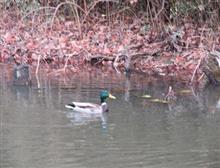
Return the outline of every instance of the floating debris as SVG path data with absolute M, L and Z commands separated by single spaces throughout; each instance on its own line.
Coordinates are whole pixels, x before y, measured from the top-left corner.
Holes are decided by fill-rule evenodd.
M 152 99 L 149 101 L 156 103 L 161 103 L 168 104 L 169 102 L 169 101 L 158 99 Z
M 77 89 L 77 87 L 75 86 L 63 86 L 59 88 L 63 90 L 68 90 Z
M 177 91 L 178 93 L 183 94 L 189 94 L 193 92 L 189 89 L 184 89 L 182 90 Z
M 145 98 L 151 98 L 153 96 L 149 95 L 147 95 L 147 94 L 140 97 Z

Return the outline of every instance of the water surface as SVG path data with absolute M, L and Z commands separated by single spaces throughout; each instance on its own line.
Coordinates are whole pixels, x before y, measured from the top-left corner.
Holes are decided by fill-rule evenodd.
M 121 168 L 127 167 L 162 168 L 220 168 L 220 108 L 218 100 L 220 93 L 218 88 L 192 93 L 185 95 L 179 95 L 177 101 L 172 104 L 153 103 L 146 99 L 140 98 L 144 94 L 149 94 L 156 98 L 163 98 L 167 90 L 168 86 L 151 86 L 142 80 L 127 79 L 119 76 L 103 76 L 87 74 L 87 76 L 77 77 L 72 77 L 68 85 L 64 82 L 54 82 L 51 80 L 42 80 L 39 89 L 36 84 L 32 87 L 20 86 L 13 86 L 2 80 L 0 86 L 0 168 L 22 168 L 26 167 L 39 168 L 45 167 L 50 168 L 95 168 L 99 167 L 106 168 L 110 168 L 114 167 Z M 109 89 L 118 99 L 109 101 L 110 112 L 104 115 L 84 115 L 72 112 L 64 108 L 64 105 L 72 101 L 82 101 L 99 102 L 98 97 L 99 91 L 104 88 Z

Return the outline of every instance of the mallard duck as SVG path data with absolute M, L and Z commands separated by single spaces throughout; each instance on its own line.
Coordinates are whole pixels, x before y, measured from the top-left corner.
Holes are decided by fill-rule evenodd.
M 71 104 L 65 105 L 65 107 L 74 111 L 78 112 L 94 114 L 106 112 L 108 111 L 108 106 L 106 102 L 106 100 L 107 98 L 116 99 L 116 97 L 110 94 L 108 91 L 104 90 L 100 92 L 100 95 L 101 105 L 96 104 L 87 102 L 72 102 Z

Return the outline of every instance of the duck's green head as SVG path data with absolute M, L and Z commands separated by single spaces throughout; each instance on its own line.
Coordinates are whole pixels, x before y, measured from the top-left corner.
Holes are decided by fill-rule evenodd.
M 107 98 L 116 99 L 116 97 L 112 95 L 106 90 L 102 90 L 100 93 L 100 95 L 101 103 L 105 102 L 105 101 Z

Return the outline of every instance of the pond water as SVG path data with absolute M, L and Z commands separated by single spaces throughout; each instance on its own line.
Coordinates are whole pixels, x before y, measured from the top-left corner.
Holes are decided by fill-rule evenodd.
M 143 79 L 130 78 L 130 80 L 120 76 L 108 75 L 99 76 L 98 74 L 89 74 L 82 76 L 78 76 L 72 77 L 67 86 L 66 81 L 40 80 L 40 83 L 31 87 L 21 86 L 14 86 L 6 81 L 1 79 L 0 86 L 0 168 L 40 168 L 44 167 L 49 168 L 96 168 L 100 167 L 105 168 L 122 168 L 126 167 L 163 168 L 220 168 L 220 104 L 218 99 L 220 95 L 220 88 L 215 88 L 207 89 L 203 91 L 181 92 L 180 91 L 176 102 L 171 104 L 153 103 L 146 99 L 140 98 L 144 94 L 149 94 L 156 98 L 164 97 L 167 91 L 167 85 L 152 86 Z M 79 101 L 99 102 L 98 94 L 101 89 L 109 89 L 118 99 L 108 101 L 110 109 L 109 113 L 100 116 L 88 115 L 84 115 L 65 109 L 64 105 L 74 100 Z

